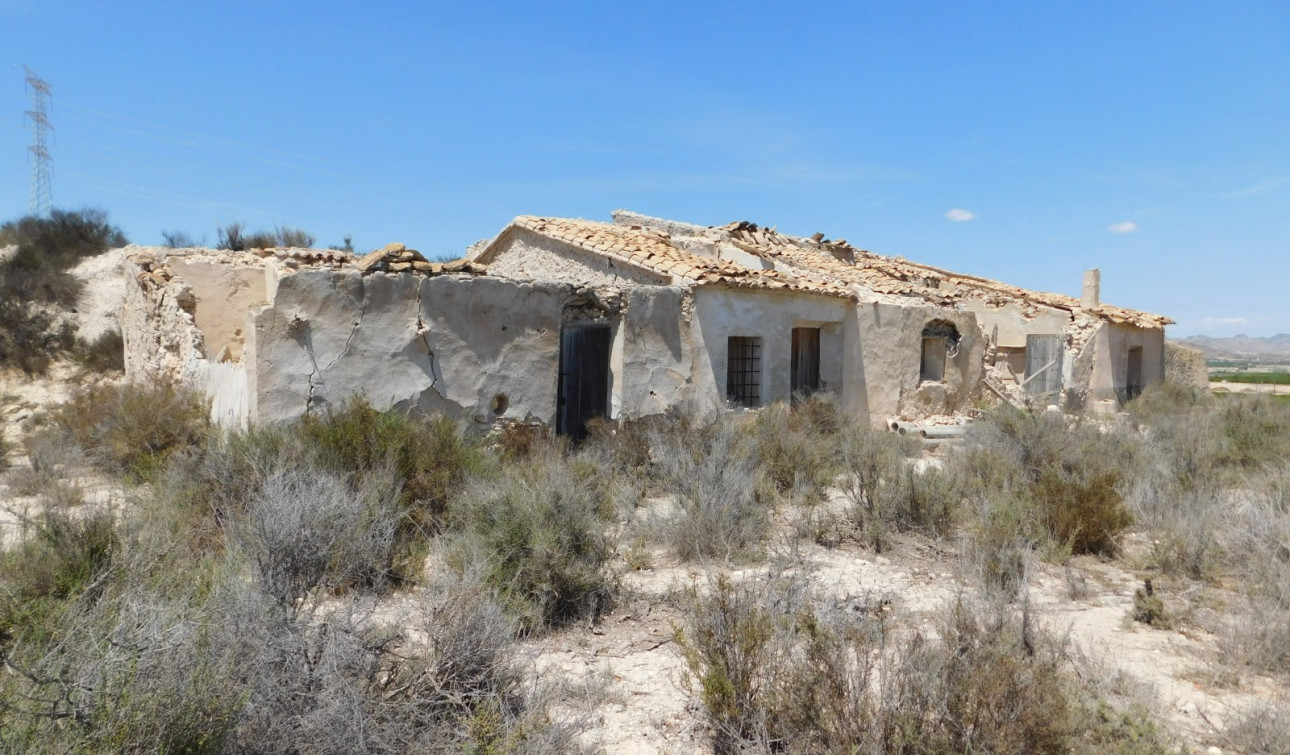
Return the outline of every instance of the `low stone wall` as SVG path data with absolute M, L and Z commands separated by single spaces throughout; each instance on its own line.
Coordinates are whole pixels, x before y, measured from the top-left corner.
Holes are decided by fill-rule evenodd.
M 1204 353 L 1197 349 L 1166 340 L 1164 354 L 1164 369 L 1166 381 L 1208 391 L 1210 389 L 1209 376 Z

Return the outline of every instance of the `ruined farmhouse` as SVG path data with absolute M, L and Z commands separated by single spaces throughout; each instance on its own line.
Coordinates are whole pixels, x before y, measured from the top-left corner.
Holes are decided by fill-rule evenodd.
M 440 411 L 486 425 L 498 420 L 541 421 L 576 437 L 591 417 L 636 418 L 674 407 L 759 406 L 819 390 L 834 393 L 843 412 L 873 422 L 961 412 L 980 400 L 1121 402 L 1163 376 L 1166 317 L 1101 304 L 1096 270 L 1086 273 L 1081 298 L 1032 291 L 864 251 L 840 240 L 794 237 L 744 222 L 710 228 L 618 211 L 611 222 L 521 216 L 455 263 L 436 264 L 397 244 L 362 257 L 334 251 L 282 249 L 239 252 L 131 247 L 126 259 L 127 293 L 122 321 L 128 377 L 173 379 L 204 390 L 216 421 L 231 426 L 291 419 L 361 395 L 379 408 Z

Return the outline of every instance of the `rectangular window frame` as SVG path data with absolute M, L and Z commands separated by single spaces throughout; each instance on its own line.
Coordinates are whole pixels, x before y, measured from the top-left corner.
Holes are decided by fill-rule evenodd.
M 733 404 L 744 407 L 753 408 L 761 406 L 762 358 L 762 338 L 758 336 L 729 336 L 727 343 L 727 374 L 726 389 L 727 399 Z

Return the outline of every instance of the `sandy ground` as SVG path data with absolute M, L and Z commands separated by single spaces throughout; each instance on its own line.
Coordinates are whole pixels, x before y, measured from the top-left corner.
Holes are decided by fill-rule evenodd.
M 665 552 L 654 551 L 655 567 L 624 574 L 624 597 L 618 609 L 595 627 L 574 627 L 529 643 L 536 673 L 544 679 L 603 690 L 592 702 L 594 727 L 586 736 L 611 753 L 709 753 L 700 707 L 686 689 L 684 663 L 671 637 L 682 620 L 677 597 L 690 587 L 706 585 L 710 574 L 701 567 L 668 562 Z M 1080 659 L 1084 674 L 1091 669 L 1115 689 L 1131 691 L 1157 712 L 1177 744 L 1199 752 L 1215 752 L 1226 725 L 1246 709 L 1283 693 L 1272 679 L 1245 677 L 1237 690 L 1204 681 L 1214 676 L 1219 637 L 1190 625 L 1179 631 L 1158 630 L 1130 621 L 1134 593 L 1142 581 L 1117 563 L 1082 557 L 1073 563 L 1085 593 L 1073 600 L 1065 568 L 1043 564 L 1031 583 L 1031 602 L 1042 623 L 1059 637 L 1067 637 L 1069 654 Z M 935 626 L 937 615 L 959 596 L 975 593 L 952 546 L 909 538 L 882 557 L 851 543 L 832 549 L 800 544 L 791 558 L 791 568 L 809 573 L 813 589 L 840 599 L 872 601 L 876 595 L 891 600 L 892 616 L 915 625 Z M 733 575 L 767 571 L 765 563 L 734 570 Z
M 78 335 L 87 340 L 93 340 L 107 330 L 120 330 L 120 312 L 124 298 L 125 282 L 121 266 L 124 258 L 125 249 L 116 249 L 97 256 L 85 259 L 72 269 L 72 274 L 84 282 L 85 287 L 78 303 L 75 317 L 78 327 Z
M 767 573 L 773 567 L 805 574 L 814 590 L 843 602 L 873 605 L 875 600 L 890 601 L 891 616 L 909 626 L 935 627 L 937 616 L 960 595 L 972 595 L 975 590 L 954 543 L 904 537 L 882 556 L 850 541 L 831 549 L 794 537 L 788 524 L 795 512 L 784 512 L 762 562 L 721 568 L 679 563 L 660 547 L 647 547 L 649 568 L 631 570 L 625 543 L 618 566 L 624 590 L 614 610 L 595 626 L 577 625 L 524 643 L 535 679 L 577 692 L 562 703 L 565 714 L 592 721 L 585 738 L 609 753 L 709 753 L 701 709 L 685 685 L 685 666 L 672 637 L 683 620 L 681 596 L 693 585 L 702 590 L 717 571 L 724 571 L 734 578 Z M 1134 549 L 1142 553 L 1151 545 L 1139 534 L 1128 539 L 1129 556 L 1118 561 L 1078 558 L 1068 567 L 1041 563 L 1031 580 L 1030 599 L 1040 621 L 1053 633 L 1067 638 L 1071 655 L 1119 688 L 1137 690 L 1166 724 L 1178 744 L 1196 752 L 1213 753 L 1227 723 L 1261 701 L 1285 699 L 1285 689 L 1272 679 L 1243 674 L 1237 687 L 1212 681 L 1224 675 L 1218 664 L 1222 612 L 1210 609 L 1203 620 L 1183 622 L 1179 630 L 1157 630 L 1128 619 L 1142 578 L 1131 570 Z M 15 437 L 33 412 L 65 398 L 71 369 L 61 364 L 49 378 L 36 381 L 0 380 L 0 395 L 10 396 L 3 418 L 6 432 Z M 89 492 L 86 507 L 130 505 L 127 492 L 90 473 L 72 480 Z M 11 495 L 0 477 L 0 503 L 13 512 L 31 514 L 36 501 Z M 1207 590 L 1206 605 L 1237 599 L 1210 587 L 1167 586 L 1170 601 L 1187 591 Z M 0 510 L 0 542 L 20 537 L 21 525 L 14 513 Z M 641 511 L 644 517 L 664 515 L 667 502 L 656 501 Z M 25 462 L 17 452 L 11 458 L 20 468 Z M 1079 597 L 1073 597 L 1072 582 L 1080 585 Z

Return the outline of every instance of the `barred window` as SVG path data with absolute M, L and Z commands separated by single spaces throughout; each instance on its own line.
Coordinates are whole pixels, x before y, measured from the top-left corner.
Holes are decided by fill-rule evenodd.
M 727 369 L 727 397 L 733 403 L 747 407 L 760 407 L 761 357 L 761 337 L 730 336 L 728 340 Z

